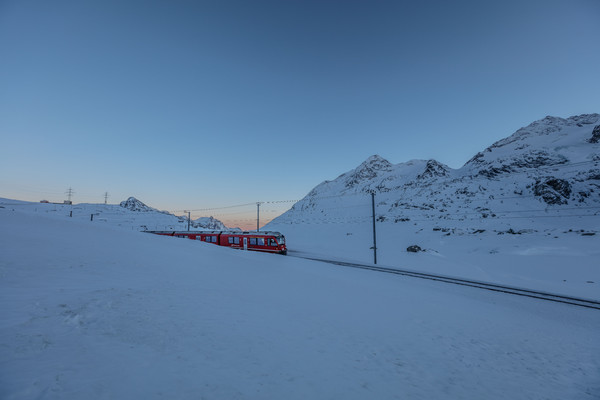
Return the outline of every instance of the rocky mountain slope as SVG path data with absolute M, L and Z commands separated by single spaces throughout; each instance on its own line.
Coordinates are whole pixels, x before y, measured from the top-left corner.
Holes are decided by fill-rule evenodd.
M 160 211 L 154 208 L 148 206 L 134 197 L 130 197 L 126 200 L 121 202 L 119 206 L 134 212 L 163 214 L 173 218 L 174 220 L 172 226 L 182 225 L 187 225 L 187 218 L 184 216 L 177 216 L 165 211 Z M 203 217 L 190 221 L 190 227 L 196 230 L 227 230 L 229 229 L 219 220 L 212 217 Z M 167 228 L 171 230 L 175 228 Z
M 334 180 L 321 183 L 288 211 L 269 224 L 269 229 L 282 224 L 323 223 L 349 223 L 370 220 L 370 193 L 374 191 L 377 204 L 376 214 L 378 222 L 405 223 L 412 221 L 438 221 L 448 226 L 456 225 L 457 221 L 471 221 L 483 219 L 512 220 L 522 219 L 556 221 L 565 216 L 600 215 L 600 114 L 587 114 L 567 118 L 547 117 L 519 130 L 478 153 L 461 168 L 453 169 L 435 160 L 413 160 L 398 164 L 393 164 L 377 155 L 372 156 L 356 168 L 341 175 Z
M 230 229 L 224 225 L 221 221 L 212 217 L 202 217 L 192 221 L 192 225 L 194 228 L 210 230 L 219 230 L 217 231 L 226 230 Z

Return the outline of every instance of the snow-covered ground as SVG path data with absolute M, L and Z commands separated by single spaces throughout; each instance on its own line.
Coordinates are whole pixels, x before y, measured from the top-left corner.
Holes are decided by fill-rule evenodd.
M 236 251 L 196 241 L 150 235 L 98 221 L 33 210 L 30 205 L 0 206 L 0 399 L 176 398 L 231 399 L 588 399 L 600 398 L 600 311 L 427 281 L 335 266 L 291 257 Z M 501 236 L 513 243 L 515 256 L 526 257 L 541 252 L 559 258 L 561 249 L 539 249 L 523 244 L 521 235 Z M 411 254 L 413 265 L 442 259 L 445 251 Z M 452 248 L 454 238 L 433 230 L 429 236 Z M 346 239 L 364 243 L 360 233 L 339 231 Z M 382 262 L 391 263 L 387 256 L 385 239 L 381 245 Z M 487 253 L 491 242 L 482 238 L 481 253 Z M 304 239 L 288 237 L 291 249 Z M 568 248 L 565 260 L 577 259 Z M 414 241 L 400 238 L 401 246 Z
M 470 220 L 463 223 L 453 222 L 450 229 L 435 221 L 406 222 L 402 225 L 386 222 L 376 224 L 378 265 L 402 269 L 467 278 L 600 300 L 600 235 L 596 234 L 589 236 L 581 233 L 600 231 L 600 215 L 592 218 L 575 217 L 562 220 L 566 227 L 576 227 L 569 232 L 569 228 L 560 228 L 555 225 L 543 227 L 543 222 L 513 221 L 503 227 L 496 221 L 483 219 L 474 224 Z M 314 221 L 294 224 L 269 223 L 266 228 L 284 233 L 292 256 L 294 251 L 347 261 L 369 263 L 374 262 L 372 222 L 338 223 L 321 223 Z M 407 252 L 407 248 L 413 245 L 421 247 L 424 251 L 416 253 Z M 521 234 L 505 233 L 510 229 Z M 531 231 L 532 225 L 541 231 Z

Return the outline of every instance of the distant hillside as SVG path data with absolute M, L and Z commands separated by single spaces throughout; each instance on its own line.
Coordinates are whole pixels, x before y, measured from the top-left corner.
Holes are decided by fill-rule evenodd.
M 142 231 L 147 230 L 188 230 L 187 216 L 177 216 L 165 211 L 160 211 L 147 205 L 132 196 L 118 205 L 78 203 L 73 205 L 50 203 L 37 203 L 0 198 L 0 208 L 20 209 L 43 215 L 62 219 L 67 217 L 71 220 L 81 220 L 92 223 L 109 225 L 130 230 Z M 229 230 L 222 222 L 212 217 L 204 217 L 191 222 L 190 228 L 196 230 Z
M 218 231 L 230 229 L 224 225 L 221 221 L 212 217 L 202 217 L 198 219 L 192 221 L 192 226 L 195 228 L 201 228 L 209 230 L 214 230 Z
M 154 208 L 148 206 L 134 197 L 130 197 L 126 200 L 121 202 L 119 206 L 131 211 L 143 213 L 164 214 L 174 218 L 173 223 L 176 226 L 183 224 L 179 229 L 187 228 L 187 218 L 180 216 L 176 216 L 165 211 L 160 211 Z M 190 222 L 190 227 L 199 230 L 205 229 L 208 230 L 227 230 L 229 229 L 219 220 L 212 217 L 202 217 Z M 150 217 L 150 221 L 149 225 L 152 226 L 152 221 Z M 149 230 L 154 228 L 148 227 Z

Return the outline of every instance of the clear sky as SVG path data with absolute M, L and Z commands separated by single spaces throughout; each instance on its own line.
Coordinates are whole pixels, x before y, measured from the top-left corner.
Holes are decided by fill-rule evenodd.
M 34 200 L 63 201 L 68 187 L 74 188 L 74 202 L 103 202 L 106 191 L 114 204 L 132 195 L 156 208 L 168 210 L 201 209 L 264 201 L 298 199 L 323 180 L 332 179 L 361 163 L 372 154 L 379 154 L 393 163 L 433 158 L 457 169 L 484 147 L 547 115 L 563 117 L 600 111 L 600 0 L 412 1 L 259 1 L 153 1 L 145 0 L 59 1 L 0 0 L 0 197 Z M 255 207 L 236 209 L 197 211 L 193 216 L 213 216 L 243 225 L 244 218 L 252 219 Z M 270 206 L 273 217 L 283 206 Z

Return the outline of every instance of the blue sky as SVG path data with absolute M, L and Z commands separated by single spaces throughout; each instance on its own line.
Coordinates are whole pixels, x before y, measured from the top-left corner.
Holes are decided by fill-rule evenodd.
M 155 207 L 168 210 L 199 209 L 260 201 L 298 199 L 323 180 L 332 179 L 361 163 L 372 154 L 379 154 L 393 163 L 433 158 L 457 169 L 482 148 L 547 115 L 563 117 L 600 111 L 600 2 L 595 0 L 483 1 L 122 1 L 0 1 L 0 196 L 29 200 L 63 200 L 67 187 L 75 189 L 74 202 L 102 202 L 105 191 L 115 203 L 131 195 Z M 198 217 L 217 212 L 197 212 Z

